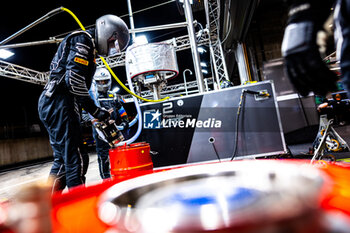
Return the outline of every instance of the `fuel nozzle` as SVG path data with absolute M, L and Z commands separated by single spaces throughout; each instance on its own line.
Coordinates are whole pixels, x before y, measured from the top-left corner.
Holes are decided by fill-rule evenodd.
M 95 127 L 100 138 L 106 142 L 112 147 L 115 147 L 115 145 L 124 140 L 124 137 L 122 133 L 118 129 L 116 124 L 114 120 L 109 119 L 108 121 L 108 119 L 104 121 L 97 121 L 97 120 L 93 122 L 94 127 Z
M 270 93 L 269 95 L 268 91 L 264 90 L 260 91 L 259 92 L 257 95 L 260 97 L 270 97 Z
M 241 98 L 242 99 L 245 93 L 248 94 L 249 94 L 253 95 L 256 101 L 260 101 L 265 100 L 271 97 L 271 96 L 267 90 L 263 90 L 255 91 L 246 89 L 242 89 L 242 93 Z
M 270 97 L 270 95 L 267 90 L 255 91 L 244 89 L 243 91 L 247 92 L 246 93 L 255 95 L 259 97 Z

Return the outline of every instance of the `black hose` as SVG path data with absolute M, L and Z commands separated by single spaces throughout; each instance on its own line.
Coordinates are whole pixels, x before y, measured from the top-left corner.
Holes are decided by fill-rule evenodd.
M 233 154 L 232 153 L 231 161 L 233 160 L 236 155 L 237 151 L 238 143 L 238 134 L 239 128 L 238 130 L 239 124 L 239 120 L 242 106 L 243 106 L 244 99 L 245 97 L 245 93 L 247 93 L 247 91 L 246 89 L 242 89 L 242 92 L 240 97 L 240 101 L 238 106 L 236 119 L 235 122 L 235 130 L 236 128 L 235 138 Z
M 217 158 L 219 161 L 220 163 L 221 161 L 221 160 L 217 151 L 215 144 L 215 138 L 214 137 L 210 137 L 209 139 L 209 143 L 212 144 L 214 150 Z

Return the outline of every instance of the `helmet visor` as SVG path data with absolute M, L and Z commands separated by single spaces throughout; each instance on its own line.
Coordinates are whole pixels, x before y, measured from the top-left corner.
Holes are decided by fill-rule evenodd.
M 108 40 L 108 56 L 111 56 L 117 54 L 121 52 L 119 44 L 117 39 L 116 39 L 112 37 L 112 38 Z
M 102 79 L 96 80 L 95 78 L 95 81 L 98 92 L 106 92 L 110 90 L 111 84 L 111 80 L 109 79 Z
M 105 79 L 103 80 L 95 80 L 97 85 L 105 85 L 109 83 L 109 80 Z

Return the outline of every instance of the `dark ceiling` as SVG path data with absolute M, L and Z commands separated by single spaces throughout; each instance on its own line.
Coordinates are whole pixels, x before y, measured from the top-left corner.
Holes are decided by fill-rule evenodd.
M 3 4 L 0 16 L 0 41 L 1 41 L 52 10 L 58 7 L 63 6 L 74 12 L 85 26 L 94 24 L 95 19 L 105 14 L 127 15 L 128 11 L 127 4 L 127 0 L 118 1 L 112 0 L 99 1 L 73 0 L 60 0 L 38 1 L 33 0 L 31 1 L 7 1 Z M 31 84 L 17 80 L 0 77 L 0 104 L 3 110 L 3 114 L 0 118 L 0 127 L 4 128 L 13 125 L 24 124 L 29 125 L 35 122 L 39 122 L 37 115 L 37 101 L 42 89 L 42 86 Z M 78 29 L 76 22 L 66 13 L 61 13 L 48 20 L 13 40 L 8 44 L 45 40 L 63 33 Z M 7 61 L 9 62 L 40 71 L 48 71 L 50 62 L 56 51 L 57 45 L 52 44 L 24 48 L 10 49 L 16 54 Z M 254 17 L 255 8 L 259 2 L 258 7 L 263 4 L 274 4 L 283 0 L 227 0 L 231 2 L 231 13 L 234 26 L 232 32 L 234 36 L 228 40 L 228 47 L 234 44 L 234 39 L 239 38 L 243 39 L 252 16 Z M 174 2 L 149 10 L 134 15 L 135 27 L 140 27 L 166 24 L 186 21 L 184 16 L 179 13 L 177 6 L 175 2 Z M 174 37 L 187 34 L 186 29 L 171 30 L 146 33 L 151 42 L 161 41 Z M 145 1 L 137 0 L 131 0 L 134 12 L 145 8 L 154 6 L 160 3 L 169 2 L 166 0 L 149 0 Z M 178 58 L 180 73 L 187 68 L 191 68 L 192 61 L 190 51 L 186 50 L 178 54 Z M 205 22 L 204 11 L 199 11 L 194 13 L 194 18 L 205 26 Z M 115 70 L 119 77 L 126 73 L 123 67 Z M 128 25 L 130 23 L 127 16 L 123 18 Z M 177 78 L 173 81 L 181 81 L 181 78 Z
M 86 1 L 77 0 L 71 1 L 59 1 L 47 1 L 40 3 L 33 1 L 24 1 L 20 3 L 17 1 L 9 1 L 5 8 L 2 8 L 2 12 L 0 15 L 0 40 L 4 39 L 16 32 L 57 7 L 63 6 L 74 12 L 81 21 L 84 26 L 93 25 L 96 19 L 105 14 L 114 14 L 119 16 L 123 16 L 124 21 L 129 25 L 127 1 L 113 1 L 107 0 L 91 4 Z M 55 36 L 62 37 L 61 34 L 77 29 L 79 29 L 76 23 L 70 15 L 66 13 L 60 13 L 26 32 L 8 43 L 9 44 L 45 40 Z M 58 46 L 52 45 L 44 45 L 22 48 L 11 49 L 17 54 L 7 61 L 41 71 L 47 71 L 51 60 Z M 134 14 L 135 27 L 141 27 L 157 25 L 180 22 L 185 22 L 184 16 L 180 15 L 175 2 L 172 2 L 165 5 L 139 13 Z M 134 12 L 145 8 L 154 6 L 161 3 L 168 2 L 164 0 L 149 0 L 145 1 L 133 0 L 132 5 Z M 148 33 L 149 40 L 157 41 L 167 39 L 164 35 L 169 31 L 161 31 Z M 187 31 L 182 31 L 183 35 Z M 170 37 L 175 35 L 169 35 Z
M 85 26 L 94 24 L 95 19 L 105 14 L 114 14 L 122 17 L 129 26 L 127 0 L 119 1 L 115 1 L 107 0 L 92 4 L 79 0 L 70 1 L 66 0 L 61 1 L 55 0 L 45 2 L 25 1 L 20 3 L 16 1 L 8 1 L 0 16 L 0 41 L 4 39 L 57 7 L 63 6 L 74 12 Z M 224 51 L 228 51 L 235 46 L 236 41 L 243 41 L 245 38 L 252 19 L 259 9 L 272 5 L 281 4 L 282 0 L 221 0 L 221 25 L 224 25 L 223 21 L 227 18 L 231 20 L 232 26 L 226 41 L 223 45 Z M 7 44 L 46 40 L 52 37 L 62 37 L 64 33 L 74 30 L 79 29 L 76 23 L 70 15 L 63 12 L 53 17 L 31 29 Z M 57 49 L 57 45 L 53 44 L 11 49 L 16 54 L 6 61 L 40 71 L 48 71 L 50 62 Z M 135 28 L 181 22 L 185 21 L 184 16 L 180 14 L 176 2 L 174 1 L 156 8 L 134 14 Z M 181 29 L 147 32 L 148 39 L 152 42 L 160 41 L 187 34 L 186 28 L 179 28 Z M 145 1 L 131 0 L 134 12 L 169 1 L 165 0 L 149 0 Z M 191 55 L 190 51 L 185 51 L 178 54 L 178 58 L 180 73 L 187 68 L 192 68 Z M 194 18 L 198 21 L 205 27 L 205 19 L 204 10 L 198 12 L 194 12 Z M 226 57 L 228 64 L 235 64 L 235 58 L 233 52 Z M 121 68 L 116 68 L 119 76 L 124 76 L 125 71 Z M 225 34 L 225 29 L 221 27 L 221 38 Z M 233 66 L 231 66 L 230 77 L 231 75 Z M 229 4 L 230 8 L 226 9 Z

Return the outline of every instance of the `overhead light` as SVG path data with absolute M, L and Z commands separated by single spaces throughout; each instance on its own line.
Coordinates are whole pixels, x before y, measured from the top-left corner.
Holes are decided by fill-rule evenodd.
M 203 53 L 207 51 L 202 47 L 198 47 L 197 49 L 199 53 Z
M 5 59 L 6 59 L 14 55 L 14 53 L 8 50 L 2 49 L 0 49 L 0 58 Z
M 203 69 L 202 70 L 203 75 L 204 74 L 208 74 L 208 71 Z
M 200 65 L 203 67 L 207 67 L 207 64 L 204 62 L 200 62 Z
M 179 0 L 180 3 L 184 3 L 184 0 Z M 193 4 L 193 0 L 188 1 L 191 3 L 189 4 Z
M 148 40 L 146 36 L 144 35 L 140 35 L 136 37 L 135 36 L 134 43 L 140 45 L 149 43 L 148 42 Z

